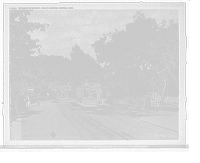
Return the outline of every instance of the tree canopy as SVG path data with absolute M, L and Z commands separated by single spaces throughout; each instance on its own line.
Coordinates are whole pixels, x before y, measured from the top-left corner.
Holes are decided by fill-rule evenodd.
M 150 18 L 146 18 L 144 14 L 140 11 L 133 17 L 133 21 L 127 24 L 125 30 L 118 31 L 107 33 L 93 44 L 97 57 L 98 62 L 105 64 L 104 69 L 107 69 L 108 71 L 112 71 L 113 76 L 117 76 L 122 79 L 121 84 L 126 88 L 127 84 L 132 87 L 134 84 L 130 84 L 137 81 L 141 81 L 138 83 L 146 83 L 148 82 L 150 86 L 155 86 L 157 82 L 164 81 L 168 81 L 172 80 L 176 82 L 176 87 L 178 90 L 178 83 L 179 45 L 178 23 L 177 23 L 172 20 L 168 22 L 164 21 L 160 24 L 157 23 L 155 19 Z M 136 84 L 134 90 L 140 86 L 142 87 L 139 92 L 142 92 L 143 89 L 147 90 L 143 84 Z
M 39 59 L 31 56 L 37 54 L 40 54 L 40 50 L 41 46 L 38 44 L 39 40 L 33 40 L 30 35 L 29 32 L 33 32 L 35 30 L 39 30 L 44 31 L 48 25 L 46 24 L 42 24 L 28 21 L 28 17 L 32 12 L 32 10 L 26 10 L 10 9 L 9 14 L 9 68 L 10 66 L 9 71 L 10 71 L 9 75 L 9 79 L 11 90 L 11 96 L 17 94 L 23 91 L 27 85 L 27 83 L 33 83 L 33 81 L 37 81 L 37 76 L 34 75 L 38 73 L 37 71 L 38 65 L 39 67 Z
M 92 58 L 89 54 L 85 54 L 78 45 L 75 45 L 72 49 L 72 51 L 70 55 L 71 56 L 72 74 L 72 75 L 78 77 L 80 81 L 83 80 L 90 78 L 93 78 L 98 80 L 101 81 L 103 77 L 102 75 L 103 75 L 102 67 L 96 62 L 94 58 Z
M 24 79 L 25 76 L 32 79 L 37 79 L 49 81 L 55 81 L 63 83 L 75 83 L 78 81 L 83 80 L 87 78 L 95 78 L 99 79 L 101 75 L 101 71 L 102 69 L 100 65 L 96 63 L 96 61 L 91 57 L 83 52 L 78 45 L 72 46 L 72 51 L 70 55 L 71 57 L 71 62 L 69 59 L 62 56 L 58 56 L 57 54 L 49 56 L 41 53 L 41 46 L 38 39 L 32 40 L 30 33 L 36 30 L 44 31 L 48 28 L 49 24 L 44 24 L 32 22 L 28 22 L 28 16 L 33 12 L 30 10 L 10 10 L 10 23 L 9 34 L 10 38 L 9 46 L 10 66 L 11 78 L 15 80 L 21 76 Z
M 179 68 L 179 27 L 178 23 L 171 20 L 168 22 L 164 21 L 160 24 L 157 23 L 155 19 L 145 17 L 143 13 L 139 11 L 133 17 L 133 21 L 127 24 L 125 30 L 116 30 L 113 32 L 106 33 L 92 44 L 96 54 L 96 60 L 89 55 L 83 52 L 79 45 L 74 45 L 70 54 L 70 59 L 56 54 L 49 56 L 45 54 L 41 54 L 39 40 L 32 40 L 30 33 L 36 30 L 45 31 L 49 24 L 42 24 L 28 21 L 28 17 L 32 11 L 28 10 L 10 10 L 10 40 L 9 44 L 10 66 L 11 78 L 13 79 L 20 75 L 19 74 L 42 80 L 51 81 L 57 81 L 61 83 L 70 83 L 77 84 L 86 79 L 92 78 L 120 88 L 128 93 L 143 94 L 153 91 L 160 91 L 163 95 L 163 91 L 166 86 L 166 83 L 173 83 L 172 85 L 176 87 L 172 89 L 178 91 L 178 84 L 179 80 L 178 76 Z

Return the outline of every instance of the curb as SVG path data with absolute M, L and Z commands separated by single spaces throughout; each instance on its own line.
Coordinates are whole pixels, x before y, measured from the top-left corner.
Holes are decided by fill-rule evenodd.
M 116 104 L 112 102 L 108 101 L 110 100 L 105 100 L 105 103 L 108 104 L 115 106 L 124 107 L 125 108 L 139 110 L 145 110 L 143 109 L 137 109 L 133 108 L 129 105 L 121 104 Z

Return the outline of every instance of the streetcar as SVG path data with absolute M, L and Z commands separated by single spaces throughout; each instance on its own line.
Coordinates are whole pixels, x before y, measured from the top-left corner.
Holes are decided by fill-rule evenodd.
M 56 96 L 58 102 L 70 102 L 71 100 L 70 94 L 72 87 L 71 83 L 67 82 L 63 82 L 57 85 L 58 90 Z
M 101 96 L 102 90 L 101 85 L 96 78 L 91 78 L 91 77 L 89 78 L 85 78 L 81 83 L 79 86 L 77 86 L 76 94 L 76 98 L 77 102 L 83 105 L 86 105 L 97 106 L 101 104 Z

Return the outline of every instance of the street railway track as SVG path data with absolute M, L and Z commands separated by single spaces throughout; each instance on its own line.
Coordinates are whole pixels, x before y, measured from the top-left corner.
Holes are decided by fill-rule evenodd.
M 113 130 L 109 128 L 104 125 L 103 125 L 90 117 L 86 116 L 90 119 L 89 120 L 93 121 L 93 122 L 101 127 L 102 127 L 106 130 L 108 130 L 108 131 L 113 133 L 117 135 L 123 139 L 128 140 L 130 139 L 128 139 L 122 135 Z M 68 116 L 64 110 L 64 109 L 59 107 L 61 112 L 63 113 L 63 116 L 64 114 L 67 119 L 68 117 Z M 82 125 L 79 126 L 82 127 Z
M 178 133 L 178 131 L 170 128 L 166 127 L 153 123 L 143 120 L 140 119 L 136 117 L 133 117 L 139 121 L 149 124 L 155 126 L 168 130 L 173 131 Z M 79 104 L 81 107 L 88 108 L 88 107 L 83 106 Z M 100 106 L 102 105 L 98 106 L 98 107 L 102 107 Z M 72 107 L 73 107 L 73 106 L 71 103 Z M 119 106 L 114 106 L 117 107 Z
M 70 107 L 71 110 L 75 109 L 76 111 L 76 113 L 75 114 L 79 112 L 81 115 L 82 116 L 86 117 L 88 121 L 92 122 L 90 123 L 94 123 L 96 124 L 102 128 L 103 128 L 109 132 L 111 132 L 116 135 L 117 135 L 124 140 L 134 140 L 135 138 L 135 137 L 123 131 L 119 132 L 119 131 L 114 130 L 98 121 L 90 116 L 88 116 L 87 112 L 84 111 L 84 108 L 82 108 L 79 106 L 74 106 L 69 103 L 63 103 L 60 105 L 65 105 L 65 107 Z M 144 124 L 144 123 L 149 125 L 148 130 L 151 131 L 149 130 L 153 131 L 152 127 L 153 128 L 159 128 L 163 130 L 167 130 L 174 133 L 176 135 L 178 135 L 178 131 L 162 126 L 142 120 L 136 117 L 134 117 L 134 121 L 137 121 L 139 123 Z M 61 111 L 66 118 L 68 117 L 67 113 L 66 113 L 64 108 L 63 107 L 59 107 Z M 113 117 L 112 116 L 113 120 L 115 120 L 117 119 L 113 119 L 115 118 Z M 78 111 L 76 110 L 79 109 Z
M 178 129 L 174 128 L 163 123 L 163 115 L 165 116 L 164 122 L 168 122 L 174 125 L 179 122 L 175 119 L 178 118 L 178 114 L 173 111 L 170 115 L 167 111 L 165 114 L 159 112 L 152 117 L 150 113 L 140 115 L 141 111 L 136 109 L 126 108 L 105 107 L 89 108 L 84 108 L 77 105 L 72 106 L 71 104 L 63 101 L 56 101 L 52 102 L 47 102 L 41 103 L 40 107 L 35 106 L 32 111 L 36 113 L 31 115 L 33 116 L 22 117 L 19 122 L 15 122 L 12 128 L 12 138 L 27 140 L 38 139 L 52 139 L 49 135 L 51 132 L 56 134 L 55 140 L 122 140 L 128 141 L 135 140 L 173 140 L 178 139 Z M 157 115 L 159 121 L 154 121 L 156 118 Z M 21 131 L 18 133 L 15 131 Z M 168 116 L 172 115 L 173 117 Z

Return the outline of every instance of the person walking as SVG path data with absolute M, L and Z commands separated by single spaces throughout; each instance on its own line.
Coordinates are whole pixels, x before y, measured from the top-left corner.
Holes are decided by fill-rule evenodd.
M 40 101 L 42 100 L 42 96 L 39 92 L 37 95 L 37 105 L 40 106 Z
M 49 93 L 48 91 L 46 95 L 47 97 L 47 101 L 49 101 Z
M 31 106 L 31 96 L 28 92 L 24 92 L 25 98 L 26 96 L 27 107 L 30 108 Z

